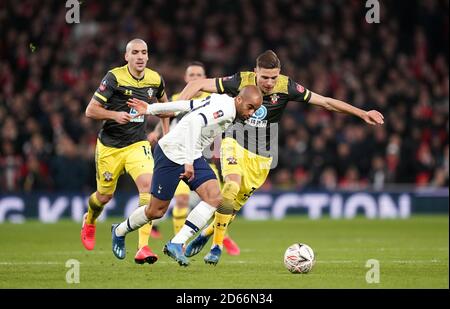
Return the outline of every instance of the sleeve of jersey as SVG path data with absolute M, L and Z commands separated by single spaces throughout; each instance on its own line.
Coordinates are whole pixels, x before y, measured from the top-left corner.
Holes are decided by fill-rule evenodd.
M 103 105 L 107 106 L 109 102 L 109 100 L 112 96 L 117 86 L 117 81 L 114 75 L 110 72 L 108 72 L 102 80 L 99 86 L 95 92 L 93 96 L 94 99 Z
M 161 99 L 164 96 L 165 92 L 165 84 L 164 80 L 161 75 L 160 78 L 161 79 L 159 87 L 158 87 L 156 95 L 157 99 Z
M 147 109 L 146 114 L 154 115 L 173 112 L 176 113 L 184 113 L 189 112 L 194 109 L 201 106 L 203 104 L 203 100 L 179 100 L 181 101 L 176 101 L 164 103 L 159 103 L 147 104 Z
M 236 74 L 230 76 L 218 78 L 216 78 L 216 87 L 218 91 L 219 95 L 224 93 L 228 94 L 232 96 L 236 96 L 239 92 L 239 87 L 241 82 L 241 78 L 240 73 L 236 73 Z
M 300 84 L 293 81 L 293 80 L 289 79 L 288 84 L 288 92 L 289 100 L 292 101 L 296 101 L 302 103 L 308 103 L 311 97 L 311 91 L 307 89 L 303 86 Z

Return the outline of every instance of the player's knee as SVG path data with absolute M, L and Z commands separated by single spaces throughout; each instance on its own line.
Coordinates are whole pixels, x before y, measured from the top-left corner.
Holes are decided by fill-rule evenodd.
M 141 178 L 140 180 L 139 178 L 138 188 L 139 186 L 139 191 L 144 192 L 149 192 L 151 187 L 151 178 Z
M 176 207 L 183 208 L 187 208 L 189 205 L 189 195 L 182 194 L 175 197 L 176 201 Z
M 163 217 L 165 213 L 166 209 L 167 208 L 162 207 L 162 208 L 146 206 L 145 212 L 146 216 L 152 220 L 155 219 L 159 219 Z
M 109 202 L 112 198 L 113 197 L 112 193 L 111 195 L 101 194 L 97 192 L 96 196 L 100 203 L 105 204 Z
M 151 217 L 148 218 L 155 219 L 159 219 L 163 217 L 165 213 L 165 210 L 158 209 L 151 212 Z
M 205 202 L 212 206 L 216 208 L 218 208 L 222 201 L 223 200 L 221 195 L 219 194 L 212 196 L 208 196 L 208 198 Z
M 150 206 L 151 205 L 143 206 L 145 207 L 145 211 L 144 209 L 146 217 L 152 219 L 156 219 L 154 218 L 153 218 L 152 214 L 152 210 Z
M 239 184 L 233 181 L 226 181 L 222 189 L 222 195 L 225 200 L 234 201 L 236 198 L 239 192 L 240 188 Z

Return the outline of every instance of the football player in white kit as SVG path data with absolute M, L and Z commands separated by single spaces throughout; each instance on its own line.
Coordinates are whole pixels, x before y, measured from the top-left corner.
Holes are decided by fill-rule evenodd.
M 122 223 L 112 225 L 112 251 L 117 258 L 124 259 L 126 254 L 125 243 L 126 234 L 137 229 L 150 221 L 161 217 L 165 214 L 180 180 L 184 181 L 189 187 L 199 195 L 202 201 L 191 211 L 179 233 L 164 246 L 164 253 L 171 257 L 183 266 L 189 265 L 189 260 L 183 253 L 183 246 L 187 240 L 205 226 L 216 210 L 221 204 L 222 199 L 218 182 L 215 175 L 202 155 L 203 150 L 210 145 L 216 136 L 224 131 L 238 118 L 244 120 L 249 119 L 262 103 L 262 95 L 258 87 L 251 85 L 243 88 L 235 98 L 225 95 L 213 94 L 201 100 L 177 101 L 167 104 L 151 104 L 135 99 L 129 101 L 128 105 L 138 111 L 138 116 L 143 114 L 164 115 L 175 112 L 190 112 L 182 118 L 175 128 L 159 140 L 153 155 L 155 163 L 151 190 L 152 198 L 149 205 L 137 209 Z

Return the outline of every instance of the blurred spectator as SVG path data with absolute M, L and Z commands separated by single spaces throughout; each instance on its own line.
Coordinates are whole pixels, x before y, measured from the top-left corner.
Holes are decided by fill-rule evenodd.
M 27 156 L 27 160 L 25 164 L 21 167 L 20 171 L 21 185 L 21 189 L 26 192 L 38 191 L 47 190 L 52 187 L 48 167 L 41 161 L 39 161 L 36 155 L 32 154 L 33 155 Z
M 386 168 L 386 164 L 384 158 L 378 155 L 372 158 L 372 164 L 371 171 L 369 175 L 369 179 L 373 189 L 377 190 L 381 190 L 384 188 L 385 184 L 387 181 L 388 174 Z
M 337 189 L 338 187 L 338 181 L 337 174 L 335 169 L 331 167 L 326 167 L 323 171 L 320 177 L 320 180 L 319 187 L 323 189 L 332 191 Z
M 272 171 L 264 188 L 302 189 L 306 186 L 334 187 L 337 178 L 337 188 L 363 188 L 367 180 L 376 189 L 403 184 L 419 186 L 440 186 L 448 183 L 449 87 L 448 0 L 415 1 L 387 0 L 381 3 L 383 21 L 379 24 L 367 24 L 363 17 L 366 10 L 364 1 L 353 1 L 351 5 L 323 0 L 238 1 L 172 0 L 111 2 L 104 0 L 82 2 L 80 24 L 66 24 L 65 19 L 66 8 L 61 1 L 28 0 L 0 2 L 0 152 L 0 187 L 2 191 L 35 190 L 93 190 L 95 183 L 85 180 L 86 173 L 95 173 L 93 160 L 95 140 L 100 124 L 84 117 L 84 110 L 106 71 L 123 63 L 124 44 L 133 37 L 140 37 L 149 43 L 150 65 L 163 75 L 169 95 L 183 88 L 182 71 L 188 61 L 196 60 L 203 61 L 209 69 L 208 76 L 226 76 L 241 70 L 253 70 L 256 56 L 266 49 L 276 50 L 282 62 L 282 72 L 315 92 L 347 101 L 361 108 L 381 110 L 385 116 L 385 126 L 371 127 L 364 124 L 358 118 L 330 112 L 304 104 L 290 103 L 280 123 L 279 132 L 279 170 Z
M 56 154 L 52 159 L 51 166 L 51 174 L 54 181 L 54 189 L 59 190 L 66 191 L 70 190 L 83 191 L 85 183 L 86 183 L 87 169 L 86 163 L 79 159 L 80 154 L 76 147 L 76 145 L 68 136 L 62 136 L 59 140 L 57 145 Z

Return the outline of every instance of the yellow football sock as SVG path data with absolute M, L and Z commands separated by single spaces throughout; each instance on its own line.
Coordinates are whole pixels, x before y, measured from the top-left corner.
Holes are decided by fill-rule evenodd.
M 96 196 L 96 192 L 94 192 L 90 197 L 88 201 L 88 212 L 86 220 L 87 225 L 88 224 L 96 224 L 96 220 L 100 215 L 103 210 L 104 206 L 105 205 L 101 203 Z
M 236 213 L 233 213 L 231 216 L 230 220 L 227 227 L 227 230 L 224 237 L 228 237 L 229 235 L 228 231 L 229 229 L 230 224 L 232 223 L 236 216 Z
M 148 242 L 150 235 L 152 227 L 152 223 L 151 221 L 140 228 L 139 227 L 138 234 L 139 235 L 138 242 L 138 248 L 140 249 L 143 247 L 148 245 Z
M 215 214 L 214 225 L 215 229 L 214 230 L 213 242 L 213 246 L 218 245 L 223 248 L 223 241 L 231 216 L 230 214 L 224 214 L 218 213 L 216 210 Z
M 188 207 L 180 207 L 176 205 L 175 206 L 172 211 L 172 216 L 174 235 L 178 233 L 183 226 L 187 217 L 189 211 Z
M 213 246 L 218 245 L 221 247 L 223 246 L 223 240 L 227 230 L 227 227 L 232 217 L 233 211 L 233 207 L 240 188 L 239 184 L 233 181 L 229 181 L 224 184 L 222 191 L 222 202 L 215 213 L 215 218 L 213 223 L 214 229 Z
M 205 236 L 209 236 L 213 234 L 214 232 L 214 220 L 202 231 L 202 235 Z
M 152 222 L 150 221 L 149 223 L 139 228 L 138 233 L 139 237 L 138 238 L 138 247 L 139 249 L 143 247 L 148 245 L 148 243 L 151 231 L 152 226 Z M 149 205 L 151 197 L 150 193 L 139 193 L 139 206 L 142 207 Z

